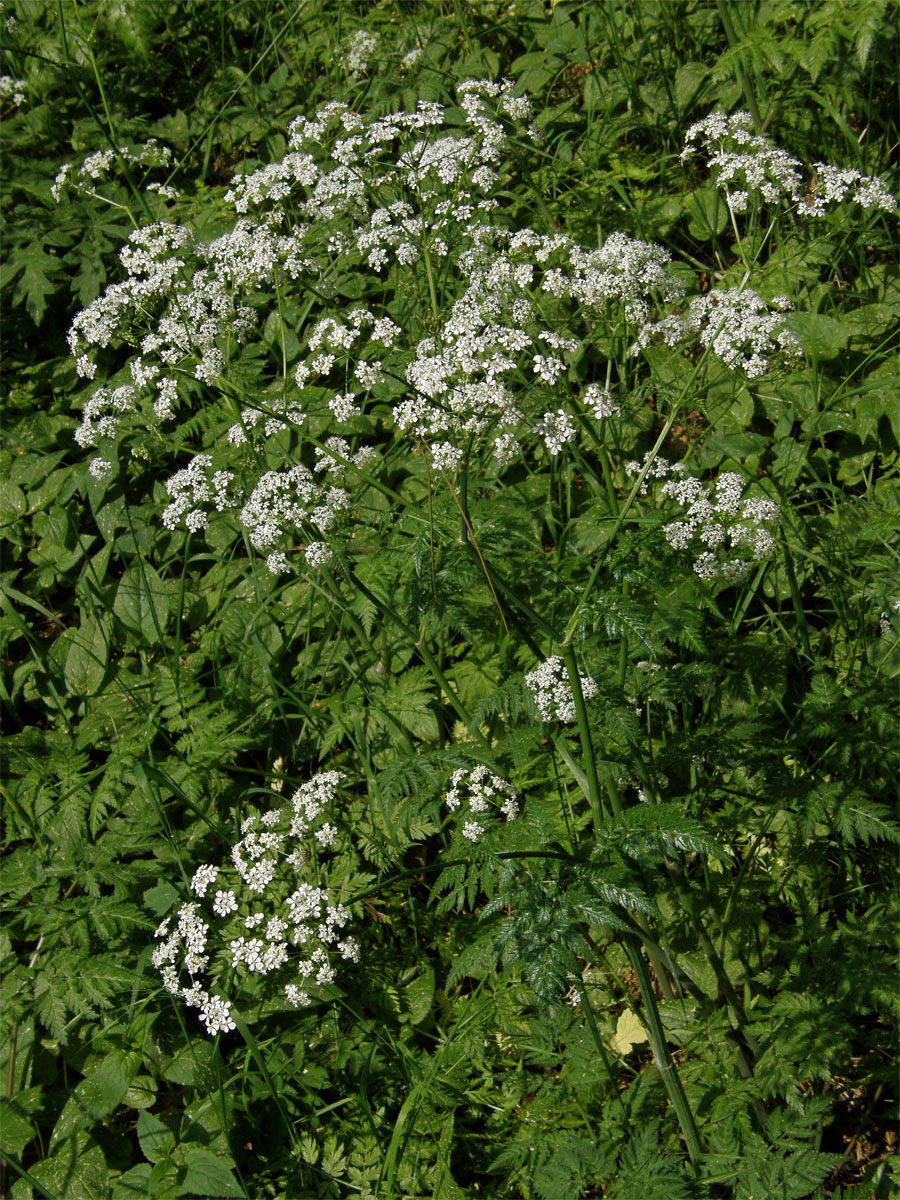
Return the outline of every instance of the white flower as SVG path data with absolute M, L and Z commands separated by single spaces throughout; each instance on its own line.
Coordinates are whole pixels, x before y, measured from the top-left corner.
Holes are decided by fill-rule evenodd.
M 297 790 L 291 802 L 262 813 L 248 813 L 241 822 L 241 836 L 223 865 L 205 864 L 195 871 L 191 887 L 198 900 L 180 905 L 173 925 L 171 917 L 159 925 L 151 960 L 168 991 L 199 1011 L 209 1035 L 234 1029 L 230 999 L 213 994 L 225 979 L 239 984 L 248 973 L 263 979 L 271 976 L 290 1002 L 298 1006 L 310 1003 L 309 993 L 283 981 L 282 972 L 292 961 L 301 979 L 312 978 L 317 987 L 329 984 L 337 977 L 333 959 L 358 960 L 359 950 L 354 939 L 341 936 L 352 915 L 344 905 L 332 901 L 326 889 L 296 877 L 310 858 L 302 843 L 308 839 L 323 849 L 335 844 L 337 826 L 322 820 L 326 807 L 335 797 L 342 778 L 338 772 L 320 772 Z M 200 902 L 220 874 L 229 875 L 229 885 L 216 891 L 209 908 L 218 920 L 211 926 L 204 917 Z M 250 900 L 255 910 L 242 919 L 234 915 Z M 298 961 L 295 947 L 303 945 L 306 957 Z M 189 982 L 182 984 L 182 972 L 189 974 Z
M 534 431 L 542 438 L 550 454 L 554 456 L 560 452 L 565 444 L 573 440 L 576 434 L 576 429 L 571 417 L 560 407 L 556 414 L 545 412 L 541 422 L 534 427 Z
M 288 984 L 285 988 L 285 994 L 288 1001 L 293 1007 L 306 1007 L 310 1005 L 311 1001 L 308 994 L 293 984 Z
M 541 718 L 546 721 L 573 722 L 577 717 L 576 707 L 564 660 L 559 656 L 552 656 L 526 676 L 525 682 L 531 692 Z M 596 695 L 599 691 L 596 681 L 589 676 L 579 673 L 583 698 L 588 699 Z
M 327 564 L 333 556 L 331 549 L 326 543 L 320 541 L 311 543 L 307 547 L 305 553 L 305 557 L 308 564 L 315 568 L 321 567 Z
M 453 812 L 462 807 L 462 815 L 468 817 L 462 827 L 462 836 L 474 842 L 479 840 L 487 828 L 484 815 L 498 810 L 508 822 L 518 816 L 519 808 L 516 790 L 508 781 L 490 771 L 485 765 L 479 764 L 473 767 L 458 768 L 452 775 L 449 788 L 444 798 L 448 808 Z M 471 820 L 473 814 L 479 816 L 479 820 Z
M 338 61 L 352 79 L 358 79 L 368 72 L 371 59 L 378 46 L 380 40 L 378 35 L 364 30 L 357 30 L 347 39 L 342 47 L 338 52 Z
M 213 903 L 213 910 L 216 915 L 224 917 L 237 910 L 238 904 L 234 892 L 229 890 L 218 890 Z
M 208 864 L 197 869 L 192 880 L 191 889 L 198 896 L 203 898 L 208 888 L 215 880 L 219 872 L 218 867 Z
M 204 1022 L 208 1035 L 213 1036 L 220 1032 L 227 1032 L 236 1029 L 234 1021 L 231 1016 L 231 1005 L 229 1001 L 216 997 L 208 997 L 200 1012 L 200 1018 Z
M 760 561 L 774 554 L 775 542 L 768 525 L 775 525 L 779 516 L 779 506 L 765 496 L 742 497 L 744 481 L 737 472 L 723 472 L 710 486 L 695 478 L 683 475 L 669 480 L 662 487 L 663 494 L 674 499 L 686 509 L 685 519 L 666 524 L 664 531 L 667 541 L 677 550 L 689 549 L 696 539 L 705 549 L 699 552 L 694 565 L 695 573 L 708 582 L 721 579 L 731 583 L 746 576 L 750 561 Z M 731 550 L 742 549 L 749 554 L 749 560 L 727 557 L 726 549 L 730 545 Z
M 592 409 L 594 417 L 599 420 L 613 416 L 621 416 L 621 408 L 613 400 L 610 392 L 596 384 L 590 384 L 585 390 L 583 399 L 586 406 Z
M 111 462 L 105 459 L 99 457 L 92 460 L 89 466 L 89 473 L 96 479 L 101 480 L 109 476 L 112 471 L 112 466 Z

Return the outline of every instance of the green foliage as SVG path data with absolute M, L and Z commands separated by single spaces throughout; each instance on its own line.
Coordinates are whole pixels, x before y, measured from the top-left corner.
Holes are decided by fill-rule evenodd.
M 151 0 L 5 0 L 0 18 L 1 69 L 25 98 L 0 101 L 5 158 L 0 299 L 7 383 L 0 463 L 4 862 L 0 880 L 0 1168 L 10 1197 L 519 1197 L 889 1197 L 900 1185 L 896 1148 L 897 686 L 900 664 L 896 539 L 900 434 L 892 337 L 900 311 L 893 216 L 845 204 L 806 224 L 785 206 L 732 215 L 701 161 L 678 162 L 686 126 L 713 111 L 741 109 L 798 158 L 888 176 L 896 143 L 894 1 L 601 4 L 474 0 L 469 4 Z M 276 579 L 261 571 L 234 512 L 218 514 L 204 535 L 163 525 L 167 477 L 216 441 L 245 403 L 273 404 L 315 318 L 361 300 L 423 337 L 458 297 L 450 269 L 345 270 L 317 287 L 257 293 L 261 335 L 236 348 L 220 392 L 190 379 L 191 413 L 174 428 L 155 420 L 111 444 L 112 476 L 95 479 L 72 434 L 96 384 L 128 382 L 129 331 L 98 351 L 95 384 L 78 377 L 64 336 L 73 316 L 124 275 L 116 256 L 133 229 L 154 220 L 184 223 L 204 243 L 230 229 L 227 186 L 284 155 L 289 121 L 337 98 L 367 117 L 440 101 L 461 124 L 453 87 L 462 79 L 504 76 L 532 98 L 542 141 L 515 135 L 499 165 L 500 223 L 599 245 L 613 230 L 665 244 L 691 296 L 750 283 L 767 298 L 789 293 L 804 360 L 744 379 L 692 345 L 628 354 L 635 330 L 609 307 L 566 359 L 559 404 L 605 383 L 622 415 L 584 421 L 559 455 L 530 450 L 502 469 L 476 444 L 460 470 L 439 471 L 390 421 L 404 379 L 388 377 L 341 435 L 378 446 L 347 515 L 347 545 L 328 567 Z M 336 820 L 341 851 L 317 863 L 320 883 L 350 907 L 363 956 L 297 1011 L 253 980 L 233 1030 L 211 1040 L 150 964 L 155 928 L 188 895 L 192 874 L 237 841 L 246 806 L 265 809 L 325 768 L 351 780 Z M 706 483 L 728 471 L 781 506 L 777 546 L 742 578 L 703 580 L 662 531 L 684 513 L 651 474 L 643 491 L 626 465 L 657 449 Z M 451 774 L 481 764 L 514 783 L 522 811 L 473 842 L 445 801 Z M 524 676 L 567 645 L 597 688 L 572 721 L 543 722 Z M 290 457 L 308 464 L 333 427 L 320 386 L 309 425 L 285 428 L 260 450 L 262 470 Z M 347 68 L 348 39 L 361 28 L 380 38 L 368 68 Z M 77 173 L 86 156 L 116 150 L 98 178 Z M 685 1103 L 664 1086 L 660 1054 L 669 1054 Z M 635 1022 L 644 1040 L 616 1040 L 618 1021 Z M 685 1109 L 702 1152 L 691 1154 Z

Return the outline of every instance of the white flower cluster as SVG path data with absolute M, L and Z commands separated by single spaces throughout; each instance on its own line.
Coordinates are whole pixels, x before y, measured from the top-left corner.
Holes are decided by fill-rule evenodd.
M 26 82 L 21 79 L 14 79 L 8 75 L 4 75 L 0 77 L 0 102 L 11 99 L 14 106 L 19 106 L 25 103 L 26 97 L 24 90 L 26 87 Z
M 564 307 L 566 323 L 580 322 L 586 335 L 599 310 L 618 309 L 625 321 L 639 324 L 649 316 L 652 304 L 679 299 L 684 289 L 669 271 L 669 256 L 662 248 L 613 233 L 599 250 L 587 251 L 562 234 L 542 235 L 528 229 L 514 232 L 471 225 L 467 231 L 473 246 L 459 257 L 459 267 L 469 284 L 436 335 L 422 338 L 404 374 L 413 391 L 394 406 L 394 418 L 399 428 L 443 448 L 445 458 L 453 448 L 459 457 L 469 438 L 493 431 L 493 453 L 501 467 L 520 453 L 523 426 L 538 435 L 553 456 L 577 435 L 573 417 L 563 406 L 543 412 L 535 424 L 528 422 L 521 406 L 530 389 L 514 388 L 519 379 L 531 380 L 536 398 L 556 389 L 560 399 L 568 398 L 568 386 L 560 383 L 567 369 L 561 355 L 576 353 L 581 340 L 537 325 L 535 294 Z M 620 412 L 598 385 L 588 385 L 583 402 L 598 418 Z
M 151 962 L 160 972 L 165 989 L 198 1010 L 210 1036 L 234 1029 L 230 1000 L 210 993 L 207 986 L 230 968 L 242 976 L 277 977 L 287 1002 L 296 1008 L 311 1004 L 310 992 L 335 981 L 334 957 L 358 962 L 359 944 L 342 932 L 351 918 L 346 906 L 332 901 L 326 889 L 302 878 L 314 843 L 320 851 L 335 844 L 338 829 L 323 818 L 343 778 L 337 771 L 320 772 L 295 792 L 291 802 L 279 809 L 247 816 L 241 824 L 242 838 L 231 848 L 230 863 L 201 865 L 194 874 L 190 887 L 196 899 L 181 906 L 176 916 L 165 920 L 158 928 Z M 288 969 L 294 978 L 283 982 Z M 191 980 L 182 982 L 185 971 Z
M 742 369 L 750 379 L 764 374 L 781 355 L 793 360 L 802 356 L 802 348 L 796 337 L 787 327 L 784 314 L 793 307 L 785 296 L 774 298 L 771 308 L 753 289 L 734 287 L 726 290 L 714 289 L 691 300 L 686 313 L 668 316 L 657 322 L 644 325 L 631 349 L 633 355 L 652 340 L 660 339 L 671 348 L 684 339 L 696 339 L 731 370 Z
M 78 192 L 87 192 L 110 171 L 114 164 L 123 163 L 140 166 L 146 169 L 170 166 L 174 158 L 171 149 L 152 138 L 141 146 L 130 148 L 122 145 L 116 150 L 110 147 L 87 155 L 77 168 L 72 162 L 63 164 L 50 190 L 53 197 L 58 203 L 66 189 Z M 169 198 L 175 198 L 177 194 L 165 185 L 152 183 L 143 185 Z
M 98 447 L 96 474 L 116 460 L 107 444 L 133 429 L 168 421 L 223 387 L 233 354 L 266 315 L 259 293 L 278 311 L 277 289 L 307 276 L 326 277 L 341 258 L 377 271 L 393 261 L 405 266 L 418 262 L 424 246 L 434 255 L 447 254 L 463 222 L 480 219 L 495 201 L 481 195 L 494 181 L 509 122 L 530 120 L 529 102 L 511 95 L 511 85 L 467 80 L 458 91 L 469 125 L 437 137 L 445 115 L 440 105 L 422 101 L 414 111 L 367 121 L 338 101 L 291 123 L 289 151 L 284 158 L 240 180 L 226 195 L 238 216 L 232 230 L 204 244 L 185 226 L 158 222 L 132 234 L 120 257 L 127 275 L 76 316 L 68 338 L 80 377 L 92 379 L 97 370 L 96 352 L 128 342 L 138 350 L 128 364 L 132 383 L 97 388 L 85 402 L 78 443 Z M 321 566 L 329 552 L 322 539 L 348 505 L 348 494 L 335 486 L 338 460 L 330 464 L 331 477 L 321 484 L 294 458 L 257 476 L 245 490 L 230 485 L 247 471 L 261 460 L 260 446 L 284 430 L 301 427 L 312 404 L 322 407 L 321 385 L 335 375 L 325 402 L 338 425 L 353 419 L 385 378 L 384 360 L 403 332 L 390 318 L 356 304 L 339 319 L 328 315 L 312 325 L 292 378 L 258 390 L 212 452 L 197 456 L 170 480 L 166 523 L 200 530 L 207 524 L 206 505 L 240 505 L 243 523 L 273 571 L 284 570 L 288 558 L 275 542 L 306 521 L 307 561 Z M 67 165 L 56 184 L 97 178 L 116 158 L 112 150 L 88 157 L 77 172 Z M 341 473 L 371 461 L 372 451 L 342 443 Z M 450 164 L 456 200 L 439 202 Z M 393 191 L 398 198 L 382 208 L 375 195 Z M 152 146 L 131 159 L 163 151 Z
M 212 460 L 210 455 L 197 455 L 187 467 L 179 471 L 166 482 L 166 490 L 173 499 L 162 514 L 163 525 L 173 530 L 182 520 L 189 531 L 195 532 L 206 528 L 209 523 L 205 506 L 212 504 L 218 512 L 233 506 L 234 501 L 229 494 L 229 489 L 234 477 L 230 471 L 212 471 Z
M 525 682 L 530 691 L 541 718 L 545 721 L 555 721 L 570 723 L 576 719 L 576 707 L 568 674 L 563 657 L 552 656 L 538 667 L 526 675 Z M 598 686 L 595 680 L 589 676 L 579 673 L 582 693 L 586 700 L 598 694 Z
M 342 47 L 338 50 L 337 59 L 340 66 L 354 79 L 359 79 L 368 73 L 371 60 L 377 49 L 380 41 L 379 35 L 365 30 L 357 30 L 347 38 Z
M 713 483 L 706 485 L 696 478 L 681 475 L 666 482 L 661 491 L 687 509 L 684 519 L 668 524 L 664 530 L 667 541 L 676 549 L 701 548 L 694 564 L 694 571 L 705 580 L 737 581 L 745 576 L 751 562 L 757 562 L 772 555 L 775 543 L 771 530 L 778 523 L 779 506 L 765 496 L 743 497 L 744 481 L 736 472 L 723 472 Z M 739 551 L 739 557 L 728 557 L 729 552 Z
M 863 207 L 896 211 L 896 201 L 878 178 L 861 175 L 856 169 L 844 169 L 821 163 L 815 163 L 810 184 L 804 188 L 802 163 L 778 147 L 767 137 L 754 133 L 750 113 L 741 112 L 728 116 L 718 110 L 689 128 L 681 157 L 683 161 L 702 151 L 707 154 L 707 165 L 713 173 L 714 182 L 726 192 L 729 205 L 734 213 L 747 211 L 754 196 L 772 204 L 785 199 L 797 206 L 798 213 L 805 216 L 821 216 L 831 204 L 838 203 L 849 197 Z
M 462 816 L 466 818 L 462 828 L 463 837 L 476 843 L 485 833 L 488 823 L 498 810 L 508 822 L 519 815 L 519 804 L 516 790 L 508 781 L 490 771 L 485 765 L 479 764 L 472 768 L 466 767 L 460 768 L 452 774 L 449 789 L 445 795 L 446 806 L 452 811 L 462 808 Z

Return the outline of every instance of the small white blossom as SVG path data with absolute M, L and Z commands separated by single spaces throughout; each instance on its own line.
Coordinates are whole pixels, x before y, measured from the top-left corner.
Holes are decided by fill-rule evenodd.
M 576 718 L 576 707 L 565 663 L 561 656 L 552 656 L 525 676 L 525 682 L 531 693 L 541 718 L 546 721 L 573 722 Z M 596 681 L 589 676 L 579 673 L 582 693 L 585 699 L 593 698 L 599 691 Z
M 216 892 L 213 904 L 213 910 L 216 915 L 224 917 L 237 910 L 238 904 L 234 892 L 229 890 L 220 890 Z

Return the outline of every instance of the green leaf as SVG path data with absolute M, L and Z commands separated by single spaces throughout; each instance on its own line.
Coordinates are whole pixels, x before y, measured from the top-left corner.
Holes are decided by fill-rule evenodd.
M 0 1097 L 0 1139 L 4 1150 L 17 1157 L 21 1156 L 25 1148 L 36 1137 L 36 1130 L 29 1117 L 18 1110 L 15 1097 L 10 1098 Z
M 166 588 L 155 569 L 148 562 L 127 569 L 120 581 L 113 604 L 113 610 L 129 632 L 142 636 L 145 641 L 151 644 L 156 643 L 165 627 L 169 609 L 169 600 Z
M 108 1193 L 108 1172 L 105 1157 L 101 1148 L 88 1134 L 80 1131 L 56 1145 L 51 1155 L 32 1166 L 30 1170 L 39 1183 L 62 1200 L 84 1200 L 105 1197 Z
M 408 984 L 405 990 L 405 999 L 409 1014 L 409 1019 L 412 1024 L 417 1024 L 427 1017 L 431 1009 L 435 987 L 434 971 L 430 968 Z
M 104 624 L 91 616 L 78 629 L 68 631 L 67 635 L 70 640 L 69 649 L 65 659 L 64 672 L 66 681 L 73 693 L 86 696 L 96 694 L 106 673 L 109 659 L 109 640 Z
M 813 359 L 826 360 L 836 357 L 845 347 L 850 336 L 853 331 L 841 320 L 818 313 L 804 312 L 792 313 L 785 322 L 799 340 L 805 352 Z
M 137 1135 L 142 1152 L 150 1163 L 156 1163 L 162 1159 L 171 1157 L 176 1145 L 175 1137 L 165 1124 L 156 1117 L 145 1110 L 140 1112 L 137 1124 Z
M 385 699 L 385 708 L 398 721 L 417 737 L 427 741 L 437 740 L 438 734 L 438 723 L 431 706 L 434 700 L 431 682 L 426 667 L 413 667 L 405 671 L 401 676 L 391 679 Z
M 99 1120 L 113 1112 L 123 1101 L 138 1066 L 138 1055 L 119 1050 L 112 1052 L 72 1090 L 55 1125 L 50 1143 L 51 1150 L 75 1131 L 89 1128 Z
M 186 1172 L 181 1182 L 181 1195 L 211 1196 L 223 1200 L 232 1197 L 244 1197 L 244 1193 L 228 1166 L 206 1150 L 193 1148 L 185 1151 Z
M 689 231 L 694 238 L 704 241 L 724 230 L 728 221 L 727 206 L 724 197 L 715 187 L 704 187 L 698 189 L 684 199 L 684 208 L 689 220 Z
M 170 910 L 179 898 L 179 894 L 176 888 L 169 883 L 165 882 L 144 891 L 143 896 L 144 906 L 156 915 L 162 917 Z
M 127 1171 L 117 1180 L 113 1188 L 111 1200 L 135 1200 L 139 1197 L 144 1200 L 151 1194 L 150 1187 L 152 1168 L 150 1162 L 138 1164 Z
M 61 264 L 58 258 L 48 254 L 35 242 L 26 248 L 17 251 L 11 264 L 16 274 L 20 268 L 23 272 L 13 295 L 13 302 L 16 306 L 24 301 L 27 311 L 36 325 L 40 325 L 46 306 L 46 297 L 54 292 L 54 285 L 48 277 L 47 272 L 52 270 L 59 272 Z
M 0 526 L 5 527 L 11 525 L 24 514 L 27 508 L 27 502 L 24 492 L 7 478 L 2 478 L 0 482 Z

